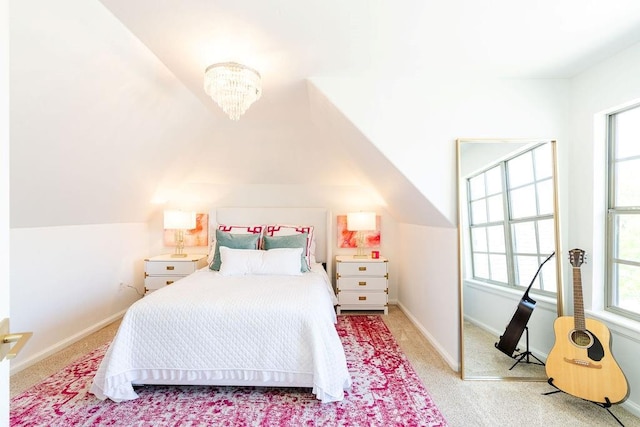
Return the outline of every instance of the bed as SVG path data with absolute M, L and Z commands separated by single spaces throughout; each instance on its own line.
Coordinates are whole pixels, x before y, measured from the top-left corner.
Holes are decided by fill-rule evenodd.
M 334 306 L 337 302 L 328 274 L 323 265 L 328 259 L 328 211 L 320 209 L 218 209 L 210 212 L 212 232 L 218 239 L 212 263 L 220 261 L 217 271 L 206 267 L 134 303 L 127 312 L 94 378 L 90 391 L 99 398 L 118 402 L 138 398 L 134 385 L 221 385 L 299 387 L 311 388 L 312 393 L 323 402 L 340 401 L 351 384 L 343 348 L 335 328 L 336 317 Z M 265 230 L 261 231 L 260 245 L 271 244 L 271 248 L 238 248 L 225 245 L 222 238 L 251 238 L 238 227 L 238 236 L 223 235 L 219 229 L 230 224 L 241 225 L 252 224 L 277 224 L 279 228 L 272 228 L 268 238 Z M 284 229 L 283 224 L 305 224 L 313 229 L 314 246 L 308 228 L 302 235 Z M 305 249 L 280 244 L 291 239 L 299 240 L 301 235 L 306 239 Z M 298 272 L 291 266 L 297 258 Z M 282 232 L 291 237 L 277 236 Z

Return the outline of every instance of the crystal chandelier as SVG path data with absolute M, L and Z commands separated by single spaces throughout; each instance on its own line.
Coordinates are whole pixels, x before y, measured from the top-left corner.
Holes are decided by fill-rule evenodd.
M 205 70 L 204 87 L 205 92 L 221 107 L 224 112 L 228 114 L 230 119 L 237 121 L 254 102 L 260 98 L 262 92 L 261 83 L 261 77 L 259 73 L 253 69 L 234 62 L 227 62 L 209 65 Z

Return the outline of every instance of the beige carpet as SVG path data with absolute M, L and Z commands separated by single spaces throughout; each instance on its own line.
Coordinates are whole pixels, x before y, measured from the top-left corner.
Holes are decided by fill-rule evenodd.
M 510 357 L 495 347 L 496 342 L 499 342 L 500 338 L 476 326 L 470 322 L 465 321 L 464 326 L 464 347 L 465 361 L 464 366 L 466 377 L 481 376 L 504 377 L 546 378 L 545 367 L 537 360 L 533 357 L 529 356 L 530 363 L 526 363 L 526 358 L 521 362 L 516 364 L 517 360 Z M 527 349 L 523 348 L 516 351 L 516 355 Z
M 490 427 L 516 425 L 548 427 L 559 426 L 615 426 L 619 425 L 607 411 L 594 404 L 560 393 L 547 396 L 542 394 L 554 390 L 545 382 L 462 381 L 458 373 L 451 370 L 397 306 L 390 306 L 389 316 L 383 316 L 385 321 L 420 376 L 433 399 L 447 419 L 450 425 L 463 427 L 482 426 Z M 114 336 L 117 327 L 116 323 L 71 346 L 57 354 L 11 377 L 11 397 L 35 384 Z M 640 426 L 640 420 L 618 405 L 614 405 L 610 410 L 628 427 Z

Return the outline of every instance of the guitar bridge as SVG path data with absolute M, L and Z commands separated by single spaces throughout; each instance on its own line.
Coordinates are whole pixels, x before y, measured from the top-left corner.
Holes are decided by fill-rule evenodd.
M 603 366 L 599 364 L 595 364 L 591 362 L 586 360 L 576 359 L 569 359 L 565 357 L 566 358 L 563 358 L 565 362 L 570 363 L 581 366 L 588 367 L 586 368 L 601 369 L 602 367 Z

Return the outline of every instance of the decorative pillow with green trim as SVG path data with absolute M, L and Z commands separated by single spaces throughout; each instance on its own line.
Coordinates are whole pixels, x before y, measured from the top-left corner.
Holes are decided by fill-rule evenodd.
M 219 248 L 222 246 L 234 249 L 258 249 L 261 235 L 259 234 L 234 234 L 226 232 L 220 230 L 216 230 L 216 243 L 214 256 L 209 268 L 218 272 L 221 264 L 221 260 Z

